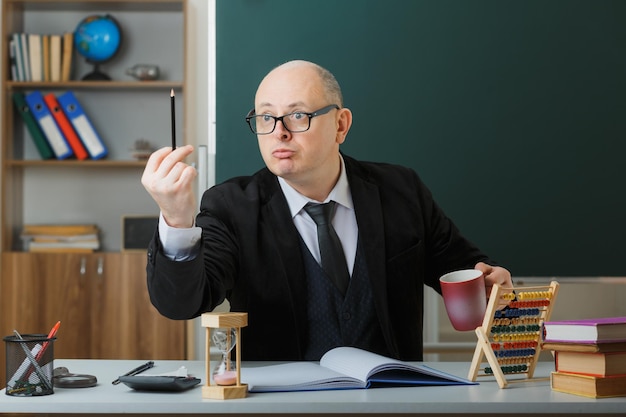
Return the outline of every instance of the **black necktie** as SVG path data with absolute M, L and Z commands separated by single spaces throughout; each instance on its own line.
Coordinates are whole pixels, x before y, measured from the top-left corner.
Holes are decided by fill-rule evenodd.
M 350 281 L 349 274 L 341 243 L 332 225 L 331 221 L 335 206 L 335 202 L 331 201 L 324 204 L 308 204 L 303 208 L 311 217 L 315 222 L 317 226 L 318 240 L 321 256 L 321 261 L 322 267 L 331 278 L 344 296 Z

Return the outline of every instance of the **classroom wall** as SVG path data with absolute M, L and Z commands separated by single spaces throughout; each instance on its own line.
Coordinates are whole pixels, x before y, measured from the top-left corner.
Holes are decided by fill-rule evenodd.
M 527 1 L 476 0 L 356 1 L 319 0 L 314 3 L 288 0 L 217 0 L 216 181 L 252 173 L 263 166 L 254 136 L 245 124 L 244 116 L 253 105 L 254 92 L 261 78 L 274 66 L 291 59 L 310 59 L 330 69 L 342 84 L 346 104 L 354 113 L 354 124 L 342 151 L 360 159 L 398 163 L 414 168 L 432 190 L 439 203 L 465 233 L 496 261 L 510 268 L 515 276 L 626 276 L 623 260 L 626 204 L 623 168 L 626 126 L 626 2 L 601 0 Z

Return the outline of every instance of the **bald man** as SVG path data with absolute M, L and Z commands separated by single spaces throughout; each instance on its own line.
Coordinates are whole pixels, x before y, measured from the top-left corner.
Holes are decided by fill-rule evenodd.
M 496 283 L 512 287 L 510 272 L 494 263 L 465 237 L 436 204 L 430 192 L 413 170 L 396 165 L 358 161 L 339 151 L 352 125 L 352 112 L 344 106 L 341 90 L 333 74 L 313 62 L 290 61 L 272 70 L 261 82 L 255 96 L 254 107 L 245 118 L 257 140 L 266 167 L 250 176 L 235 177 L 204 192 L 198 214 L 193 189 L 196 170 L 183 161 L 194 151 L 191 146 L 158 149 L 149 159 L 141 182 L 157 203 L 161 212 L 158 229 L 148 249 L 147 282 L 152 303 L 164 316 L 174 319 L 192 319 L 228 300 L 232 311 L 248 312 L 250 324 L 243 330 L 242 359 L 247 360 L 319 360 L 322 354 L 336 346 L 352 346 L 403 360 L 422 360 L 424 283 L 441 293 L 438 277 L 455 269 L 478 268 L 485 273 L 487 288 Z M 333 276 L 323 264 L 316 224 L 307 206 L 327 203 L 347 269 L 347 288 L 336 284 Z

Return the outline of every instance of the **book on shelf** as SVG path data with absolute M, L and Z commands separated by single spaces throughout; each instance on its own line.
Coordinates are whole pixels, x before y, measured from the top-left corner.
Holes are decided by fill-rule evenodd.
M 626 351 L 605 353 L 589 352 L 561 351 L 555 351 L 555 371 L 601 377 L 609 376 L 626 375 Z
M 21 37 L 19 33 L 13 33 L 11 38 L 14 45 L 15 53 L 15 59 L 16 65 L 17 77 L 14 81 L 24 81 L 25 79 L 24 68 L 21 43 Z
M 16 46 L 15 42 L 12 38 L 9 42 L 9 54 L 10 62 L 11 80 L 15 81 L 19 81 L 19 77 L 17 68 L 16 53 Z
M 543 327 L 543 342 L 567 342 L 582 343 L 615 342 L 626 342 L 626 317 L 610 317 L 608 318 L 600 318 L 577 320 L 568 320 L 544 322 Z
M 556 371 L 551 373 L 550 378 L 552 390 L 560 392 L 595 398 L 626 396 L 626 375 L 602 377 L 561 372 Z
M 61 72 L 61 81 L 69 81 L 71 78 L 72 64 L 73 42 L 73 32 L 65 32 L 62 36 L 63 41 L 62 44 Z
M 257 367 L 241 368 L 241 379 L 247 383 L 250 392 L 275 392 L 329 390 L 340 389 L 363 389 L 377 387 L 404 386 L 453 385 L 472 385 L 476 383 L 463 378 L 442 372 L 422 364 L 414 364 L 393 359 L 353 347 L 337 347 L 325 353 L 319 362 L 303 361 Z
M 16 91 L 12 96 L 14 102 L 17 110 L 25 124 L 36 147 L 42 159 L 51 159 L 55 157 L 55 155 L 37 121 L 31 112 L 29 107 L 26 102 L 24 94 Z
M 71 251 L 92 252 L 100 248 L 100 244 L 97 226 L 88 224 L 60 225 L 38 225 L 28 224 L 23 227 L 21 236 L 25 250 L 33 252 L 49 251 Z
M 49 93 L 44 96 L 44 100 L 48 107 L 57 125 L 63 134 L 66 141 L 70 146 L 75 156 L 79 160 L 83 160 L 88 158 L 89 156 L 81 140 L 78 136 L 67 116 L 63 111 L 54 93 Z
M 98 233 L 98 227 L 94 224 L 24 224 L 22 234 L 25 235 L 37 235 L 60 236 L 64 236 L 81 235 Z
M 24 77 L 23 81 L 32 81 L 30 69 L 30 59 L 28 35 L 27 33 L 21 33 L 19 34 L 21 42 L 20 42 L 22 61 L 23 61 Z
M 563 351 L 586 352 L 619 352 L 626 351 L 626 342 L 590 343 L 553 342 L 545 342 L 541 344 L 543 350 Z
M 50 82 L 50 35 L 45 34 L 41 35 L 42 57 L 42 72 L 43 70 L 42 78 L 44 82 Z
M 40 34 L 32 33 L 27 34 L 29 55 L 31 77 L 30 81 L 37 82 L 43 81 L 43 73 L 42 50 L 42 38 Z
M 38 123 L 53 151 L 58 159 L 66 159 L 73 156 L 73 151 L 55 121 L 48 107 L 45 103 L 43 96 L 40 91 L 36 90 L 25 95 L 25 99 L 31 112 Z
M 94 127 L 74 93 L 70 90 L 58 96 L 57 99 L 63 111 L 71 123 L 77 133 L 92 159 L 100 159 L 107 156 L 108 150 L 100 136 Z
M 51 34 L 50 37 L 50 51 L 49 55 L 50 63 L 50 81 L 57 82 L 61 81 L 61 75 L 62 71 L 61 67 L 62 53 L 62 36 L 58 34 Z
M 93 252 L 100 248 L 99 241 L 97 240 L 83 240 L 59 242 L 42 242 L 33 240 L 28 243 L 27 250 L 30 252 L 65 252 L 69 251 L 76 252 Z

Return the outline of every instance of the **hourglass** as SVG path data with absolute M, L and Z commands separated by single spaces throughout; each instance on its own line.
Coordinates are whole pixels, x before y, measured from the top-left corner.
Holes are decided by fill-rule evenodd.
M 213 380 L 217 385 L 224 386 L 236 385 L 236 366 L 231 359 L 231 352 L 237 341 L 237 333 L 235 329 L 231 328 L 219 329 L 214 329 L 212 333 L 212 342 L 218 349 L 222 355 L 222 360 L 214 368 L 212 374 Z
M 206 369 L 205 384 L 202 388 L 202 398 L 223 399 L 244 398 L 247 394 L 247 385 L 240 383 L 241 328 L 247 326 L 247 313 L 232 313 L 204 313 L 201 317 L 201 325 L 206 328 Z M 220 360 L 211 372 L 211 365 L 210 350 L 211 342 L 220 351 Z M 231 353 L 235 348 L 235 363 L 231 359 Z

